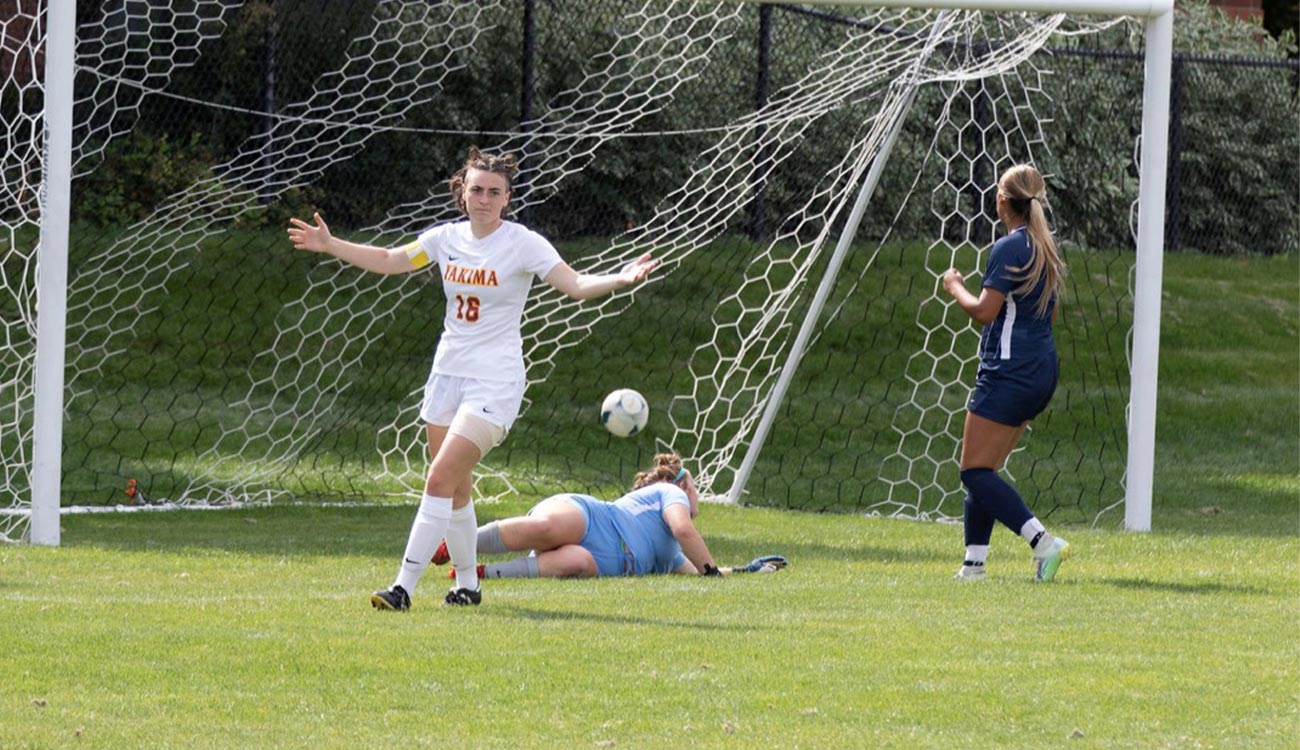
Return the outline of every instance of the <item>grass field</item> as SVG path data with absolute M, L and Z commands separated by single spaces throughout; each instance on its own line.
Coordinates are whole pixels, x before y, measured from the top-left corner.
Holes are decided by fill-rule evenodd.
M 374 614 L 363 595 L 388 581 L 411 514 L 408 508 L 289 508 L 230 512 L 69 517 L 63 549 L 0 548 L 0 635 L 7 645 L 0 708 L 0 746 L 7 748 L 586 747 L 677 748 L 862 747 L 1289 748 L 1297 738 L 1300 590 L 1296 535 L 1122 533 L 1068 529 L 1079 552 L 1053 585 L 1033 585 L 1023 545 L 999 531 L 986 583 L 970 585 L 948 579 L 960 557 L 960 530 L 949 525 L 709 506 L 700 523 L 720 560 L 742 561 L 761 551 L 782 551 L 794 564 L 781 574 L 748 578 L 490 582 L 483 607 L 467 612 L 432 605 L 445 581 L 429 573 L 411 614 Z M 525 509 L 509 502 L 482 510 L 481 520 Z
M 357 746 L 451 748 L 1043 748 L 1294 748 L 1300 740 L 1300 279 L 1296 257 L 1245 260 L 1171 255 L 1166 261 L 1154 533 L 1128 534 L 1105 524 L 1056 525 L 1078 550 L 1054 585 L 1033 585 L 1025 545 L 1003 531 L 995 535 L 988 582 L 963 586 L 949 579 L 961 556 L 958 526 L 756 508 L 706 506 L 699 523 L 717 558 L 736 563 L 773 551 L 793 560 L 782 574 L 749 578 L 490 582 L 483 606 L 467 612 L 432 605 L 445 582 L 429 574 L 408 616 L 371 612 L 365 594 L 389 582 L 411 518 L 411 507 L 280 507 L 232 511 L 66 516 L 61 548 L 0 547 L 0 748 L 352 748 Z M 480 522 L 525 511 L 532 497 L 480 506 Z

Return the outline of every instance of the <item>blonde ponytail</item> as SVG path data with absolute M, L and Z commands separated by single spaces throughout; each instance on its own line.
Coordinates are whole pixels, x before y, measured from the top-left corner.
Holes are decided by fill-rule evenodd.
M 1046 216 L 1046 198 L 1045 181 L 1034 167 L 1027 165 L 1016 165 L 1007 170 L 999 181 L 1000 190 L 1008 197 L 1010 206 L 1026 223 L 1032 254 L 1029 263 L 1022 267 L 1009 269 L 1019 274 L 1013 279 L 1019 283 L 1012 293 L 1023 295 L 1029 293 L 1041 282 L 1045 282 L 1044 292 L 1035 306 L 1035 315 L 1044 318 L 1054 297 L 1059 298 L 1064 292 L 1064 282 L 1067 269 L 1052 235 Z

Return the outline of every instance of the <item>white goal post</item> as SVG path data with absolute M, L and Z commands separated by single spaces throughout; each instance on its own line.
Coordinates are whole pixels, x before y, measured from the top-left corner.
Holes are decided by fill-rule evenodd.
M 30 540 L 33 544 L 57 546 L 60 542 L 60 520 L 67 277 L 72 168 L 73 67 L 76 36 L 76 0 L 50 0 L 47 12 L 48 30 L 45 60 L 45 150 L 38 265 L 37 350 L 33 377 L 36 384 L 31 481 L 31 513 Z
M 267 197 L 307 182 L 329 167 L 354 155 L 371 135 L 397 125 L 416 99 L 438 90 L 447 74 L 462 64 L 454 58 L 477 42 L 480 18 L 501 3 L 456 4 L 431 10 L 400 0 L 375 0 L 379 6 L 393 6 L 390 20 L 406 29 L 381 39 L 377 31 L 372 39 L 374 48 L 395 56 L 379 65 L 350 55 L 337 72 L 337 79 L 353 82 L 346 109 L 330 109 L 337 95 L 320 83 L 311 96 L 295 104 L 239 155 L 240 160 L 217 166 L 217 176 L 200 182 L 115 241 L 106 253 L 109 285 L 117 268 L 144 267 L 156 262 L 163 264 L 161 293 L 166 293 L 165 281 L 186 263 L 184 254 L 196 250 L 200 240 L 191 238 L 249 211 Z M 35 259 L 37 287 L 34 309 L 35 354 L 30 363 L 20 361 L 17 369 L 29 368 L 34 406 L 14 423 L 21 428 L 30 417 L 30 456 L 19 449 L 26 467 L 16 471 L 20 479 L 5 484 L 30 485 L 30 527 L 24 535 L 32 544 L 56 545 L 60 544 L 61 466 L 68 393 L 93 391 L 94 384 L 75 386 L 77 376 L 90 380 L 110 355 L 97 337 L 130 333 L 132 311 L 108 313 L 86 301 L 93 282 L 79 277 L 75 265 L 69 280 L 69 222 L 71 189 L 78 158 L 91 148 L 85 140 L 75 143 L 73 116 L 87 102 L 74 100 L 74 73 L 101 76 L 114 91 L 134 91 L 141 97 L 165 93 L 148 76 L 138 81 L 112 79 L 76 57 L 78 27 L 74 0 L 45 0 L 43 104 L 39 211 L 19 209 L 39 216 L 39 249 Z M 1145 65 L 1141 110 L 1141 132 L 1138 162 L 1140 189 L 1136 211 L 1136 268 L 1133 278 L 1133 324 L 1128 352 L 1130 371 L 1127 413 L 1127 454 L 1124 473 L 1124 527 L 1136 531 L 1150 531 L 1154 467 L 1154 448 L 1164 229 L 1163 223 L 1174 0 L 1143 2 L 1120 0 L 1068 0 L 1061 2 L 1018 0 L 970 0 L 790 1 L 780 0 L 779 5 L 962 11 L 1129 16 L 1145 19 Z M 736 7 L 756 4 L 744 0 L 713 3 L 658 3 L 646 0 L 645 16 L 629 20 L 628 27 L 664 27 L 650 46 L 635 36 L 621 37 L 611 31 L 614 46 L 627 41 L 628 56 L 595 56 L 593 67 L 608 63 L 607 70 L 589 72 L 553 102 L 550 110 L 523 125 L 518 132 L 485 134 L 500 139 L 493 147 L 533 154 L 533 161 L 524 160 L 528 190 L 523 196 L 521 209 L 541 204 L 554 194 L 557 182 L 582 170 L 603 143 L 631 132 L 634 125 L 662 110 L 680 85 L 698 75 L 698 62 L 717 46 L 715 40 L 733 32 Z M 372 323 L 363 330 L 346 330 L 338 352 L 321 343 L 327 335 L 324 325 L 350 326 L 353 320 L 411 298 L 419 287 L 383 287 L 358 279 L 353 270 L 324 266 L 309 282 L 305 297 L 318 294 L 331 300 L 315 308 L 309 301 L 288 312 L 272 346 L 285 348 L 266 353 L 269 375 L 230 397 L 240 405 L 255 404 L 254 390 L 270 386 L 276 399 L 305 403 L 307 431 L 283 435 L 276 425 L 263 426 L 283 414 L 279 403 L 251 407 L 253 411 L 224 426 L 211 446 L 186 458 L 202 468 L 193 486 L 205 493 L 230 476 L 243 470 L 214 452 L 233 446 L 236 452 L 247 449 L 259 466 L 294 462 L 321 430 L 315 421 L 322 410 L 329 410 L 348 386 L 324 381 L 326 375 L 312 375 L 322 381 L 302 386 L 273 380 L 292 377 L 293 372 L 341 371 L 357 366 L 364 348 L 378 339 Z M 824 184 L 816 184 L 808 206 L 793 215 L 800 232 L 819 234 L 817 248 L 835 223 L 840 237 L 825 259 L 803 261 L 802 274 L 817 266 L 822 276 L 815 295 L 798 313 L 803 315 L 797 334 L 781 354 L 779 375 L 756 377 L 757 387 L 745 376 L 738 384 L 758 410 L 739 419 L 741 439 L 712 452 L 713 460 L 727 463 L 743 454 L 738 468 L 728 468 L 734 477 L 730 486 L 715 494 L 739 500 L 783 401 L 783 395 L 816 331 L 822 308 L 832 303 L 831 294 L 866 206 L 876 188 L 915 88 L 909 85 L 907 64 L 917 71 L 927 61 L 924 56 L 911 63 L 891 60 L 876 69 L 857 72 L 856 86 L 860 88 L 867 82 L 890 90 L 878 100 L 892 112 L 864 124 L 854 140 L 871 146 L 872 154 L 848 154 Z M 760 113 L 745 115 L 717 128 L 719 142 L 699 155 L 700 170 L 690 176 L 705 186 L 716 180 L 718 194 L 768 175 L 755 167 L 726 161 L 740 158 L 723 154 L 743 152 L 755 132 L 777 133 L 771 138 L 790 150 L 809 135 L 819 97 L 849 102 L 855 93 L 810 74 L 807 92 L 789 97 L 764 120 Z M 684 186 L 666 195 L 653 216 L 614 240 L 608 249 L 590 259 L 592 267 L 606 268 L 651 246 L 664 255 L 666 274 L 723 231 L 714 216 L 733 217 L 743 204 L 703 205 Z M 544 373 L 554 367 L 552 349 L 563 350 L 589 335 L 596 321 L 618 314 L 631 295 L 617 295 L 591 320 L 583 309 L 547 298 L 538 305 L 540 319 L 532 319 L 534 337 L 524 343 L 531 368 L 540 359 Z M 368 228 L 372 237 L 408 233 L 444 209 L 431 198 L 391 207 L 387 219 Z M 419 449 L 410 449 L 413 426 L 397 421 L 380 436 L 384 471 L 397 476 L 423 455 Z M 228 10 L 240 6 L 239 0 L 201 0 L 195 5 L 211 5 L 210 17 L 184 31 L 201 38 L 226 21 Z M 70 318 L 70 308 L 81 319 L 110 318 L 93 326 L 83 323 L 79 333 L 90 341 L 81 352 L 86 362 L 74 363 L 67 331 L 78 323 Z M 177 217 L 219 200 L 226 204 L 198 218 L 199 231 L 180 225 Z M 317 140 L 300 149 L 286 147 L 282 153 L 275 151 L 280 141 L 294 139 Z M 393 79 L 371 87 L 365 72 L 380 69 Z M 986 75 L 1001 62 L 975 61 L 966 63 Z M 198 43 L 192 42 L 192 48 L 175 53 L 174 69 L 189 64 L 187 55 Z M 352 299 L 379 300 L 359 313 L 349 307 Z M 25 384 L 11 379 L 2 385 L 26 398 Z M 828 208 L 810 208 L 814 200 L 837 201 L 846 200 Z M 80 291 L 79 309 L 69 307 L 70 290 Z M 835 70 L 835 57 L 828 51 L 822 72 Z M 642 67 L 658 78 L 652 83 L 641 83 Z M 450 27 L 456 31 L 443 44 L 436 36 Z M 417 33 L 422 23 L 432 31 L 427 42 Z M 846 67 L 854 48 L 845 42 L 843 53 Z M 787 321 L 773 323 L 773 330 L 784 334 Z M 692 392 L 686 396 L 707 403 L 710 397 Z M 141 296 L 153 290 L 141 283 L 134 291 Z M 884 27 L 903 16 L 875 20 Z M 697 373 L 694 388 L 712 375 Z M 414 66 L 403 55 L 415 55 L 423 64 Z M 693 426 L 673 424 L 679 435 Z M 698 213 L 679 219 L 682 208 Z M 898 86 L 882 86 L 881 79 L 892 79 Z M 8 528 L 0 526 L 0 539 L 8 538 Z M 37 160 L 25 155 L 20 160 L 25 165 Z M 801 243 L 801 237 L 788 235 L 785 239 Z M 415 45 L 416 53 L 409 53 L 404 45 Z M 913 40 L 924 32 L 910 30 Z M 414 23 L 402 13 L 416 14 Z M 6 466 L 6 477 L 16 473 Z M 780 314 L 792 315 L 788 306 Z M 655 55 L 644 62 L 639 56 Z M 608 84 L 608 93 L 597 89 Z M 756 172 L 743 174 L 747 166 Z M 0 421 L 0 429 L 11 427 Z
M 1126 472 L 1125 527 L 1134 531 L 1149 531 L 1151 527 L 1164 231 L 1165 195 L 1174 0 L 1073 0 L 1045 3 L 1032 0 L 863 0 L 857 3 L 828 0 L 810 0 L 798 4 L 875 6 L 1118 15 L 1131 15 L 1147 19 L 1140 162 L 1142 188 L 1137 213 L 1137 248 L 1130 398 L 1128 458 Z M 740 469 L 729 499 L 738 500 L 782 401 L 787 386 L 821 310 L 880 174 L 875 168 L 863 182 L 858 199 L 797 338 Z M 778 3 L 795 4 L 800 0 L 774 0 Z

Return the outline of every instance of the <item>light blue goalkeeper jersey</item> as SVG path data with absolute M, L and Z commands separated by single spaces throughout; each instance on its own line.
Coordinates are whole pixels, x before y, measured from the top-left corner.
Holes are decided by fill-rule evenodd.
M 671 505 L 680 504 L 689 508 L 689 501 L 682 488 L 667 482 L 659 482 L 628 493 L 612 503 L 612 518 L 628 554 L 632 559 L 633 575 L 669 573 L 687 561 L 680 546 L 663 517 L 663 511 Z

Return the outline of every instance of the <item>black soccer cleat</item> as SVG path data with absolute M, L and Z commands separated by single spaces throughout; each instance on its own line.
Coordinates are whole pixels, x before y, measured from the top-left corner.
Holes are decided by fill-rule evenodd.
M 376 591 L 371 595 L 370 600 L 373 607 L 378 610 L 404 612 L 410 610 L 410 597 L 403 587 L 395 584 L 391 589 Z
M 478 606 L 481 602 L 481 590 L 472 590 L 465 588 L 454 588 L 449 591 L 444 600 L 444 605 L 451 606 L 466 606 L 471 605 Z

